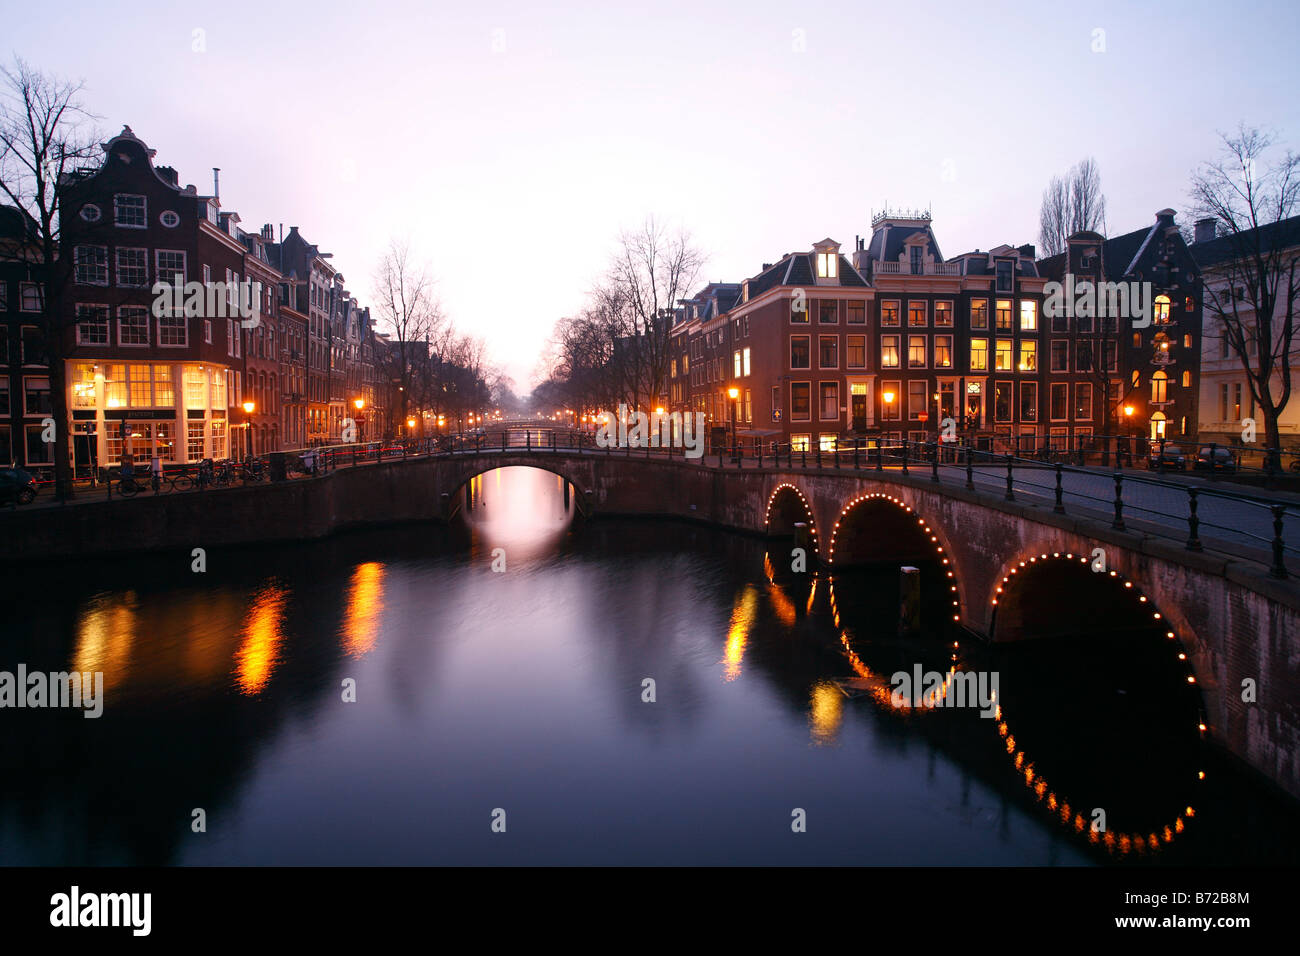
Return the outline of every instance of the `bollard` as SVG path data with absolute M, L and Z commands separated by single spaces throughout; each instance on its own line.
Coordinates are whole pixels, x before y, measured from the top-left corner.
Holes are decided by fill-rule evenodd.
M 908 462 L 909 440 L 905 438 L 902 442 L 902 472 L 905 476 L 909 473 Z
M 1065 509 L 1063 503 L 1063 465 L 1058 461 L 1055 466 L 1055 496 L 1054 513 L 1061 514 L 1065 514 Z
M 1285 506 L 1281 505 L 1273 505 L 1272 510 L 1274 517 L 1273 526 L 1274 530 L 1273 551 L 1273 564 L 1269 571 L 1271 578 L 1284 579 L 1289 576 L 1284 563 L 1284 543 L 1282 535 Z
M 973 491 L 975 487 L 973 479 L 973 455 L 974 449 L 968 445 L 966 449 L 966 488 Z
M 1007 466 L 1005 500 L 1010 501 L 1015 501 L 1013 486 L 1013 457 L 1010 453 L 1006 453 L 1006 468 Z
M 1122 497 L 1122 486 L 1123 478 L 1121 473 L 1117 470 L 1114 475 L 1115 488 L 1114 513 L 1114 519 L 1111 527 L 1117 530 L 1126 530 L 1125 524 L 1122 515 L 1123 506 Z
M 1201 551 L 1203 548 L 1198 536 L 1199 520 L 1197 513 L 1198 504 L 1197 500 L 1198 490 L 1194 488 L 1189 488 L 1189 515 L 1188 519 L 1189 529 L 1189 537 L 1186 544 L 1187 549 L 1193 551 Z

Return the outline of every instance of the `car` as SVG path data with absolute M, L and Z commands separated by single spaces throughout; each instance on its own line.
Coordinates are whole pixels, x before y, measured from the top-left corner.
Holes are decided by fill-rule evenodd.
M 1204 446 L 1199 449 L 1194 466 L 1194 470 L 1231 473 L 1236 471 L 1236 464 L 1230 448 L 1216 446 Z
M 25 505 L 31 503 L 38 494 L 38 486 L 36 480 L 31 474 L 20 468 L 13 467 L 0 469 L 0 503 L 9 503 L 15 501 L 19 504 Z
M 1156 470 L 1162 466 L 1166 469 L 1181 470 L 1186 470 L 1186 458 L 1180 445 L 1165 443 L 1162 448 L 1160 442 L 1153 442 L 1150 446 L 1147 462 L 1148 469 Z

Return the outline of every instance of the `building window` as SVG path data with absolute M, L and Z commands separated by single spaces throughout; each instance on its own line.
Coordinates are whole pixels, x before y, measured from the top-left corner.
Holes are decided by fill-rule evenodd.
M 98 205 L 91 203 L 87 203 L 81 207 L 79 214 L 82 219 L 89 223 L 98 222 L 102 217 L 102 210 Z
M 1020 420 L 1024 422 L 1032 422 L 1037 420 L 1037 395 L 1038 386 L 1036 382 L 1021 382 L 1020 387 Z
M 949 335 L 936 335 L 934 339 L 934 368 L 942 369 L 952 368 L 952 345 L 953 337 Z
M 987 362 L 988 358 L 988 340 L 983 338 L 971 339 L 970 346 L 970 371 L 986 371 L 988 368 Z
M 909 248 L 910 268 L 911 275 L 919 275 L 923 274 L 923 250 L 921 246 L 914 245 Z
M 1050 371 L 1055 372 L 1069 372 L 1069 357 L 1068 340 L 1062 339 L 1053 339 L 1050 343 Z
M 804 335 L 791 336 L 790 343 L 790 369 L 810 369 L 810 336 Z
M 1036 341 L 1032 340 L 1021 340 L 1020 347 L 1020 356 L 1019 371 L 1031 372 L 1037 370 L 1037 362 Z
M 900 323 L 900 308 L 899 301 L 885 301 L 881 303 L 881 327 L 898 327 Z
M 847 324 L 865 324 L 865 303 L 858 301 L 851 301 L 847 303 L 847 315 L 846 320 Z
M 146 346 L 150 345 L 149 310 L 142 306 L 119 306 L 118 313 L 119 346 Z
M 988 329 L 988 299 L 972 299 L 970 303 L 970 327 L 973 329 Z
M 809 449 L 811 436 L 808 434 L 791 434 L 791 449 L 795 452 L 807 452 Z
M 1076 420 L 1091 420 L 1093 416 L 1092 386 L 1088 383 L 1075 383 L 1074 388 L 1074 416 Z
M 1153 321 L 1157 324 L 1168 324 L 1170 320 L 1170 298 L 1166 295 L 1163 294 L 1156 296 L 1153 305 Z
M 927 337 L 923 335 L 909 335 L 908 339 L 909 359 L 908 368 L 926 368 Z
M 866 367 L 866 335 L 847 335 L 846 340 L 846 367 L 852 369 L 861 369 Z
M 53 413 L 50 388 L 50 379 L 46 376 L 28 376 L 23 378 L 24 388 L 24 414 L 29 416 L 46 415 Z
M 108 286 L 108 259 L 106 246 L 81 245 L 74 248 L 75 280 L 77 284 Z
M 953 327 L 953 307 L 951 302 L 945 301 L 939 301 L 934 303 L 935 316 L 934 323 L 936 327 Z
M 900 387 L 901 383 L 897 381 L 884 381 L 881 387 L 882 417 L 887 420 L 898 420 L 900 416 L 901 402 Z
M 921 420 L 923 415 L 928 415 L 928 382 L 924 379 L 913 379 L 908 381 L 908 420 Z
M 1013 288 L 1013 274 L 1014 266 L 1011 261 L 1001 260 L 995 263 L 996 287 L 995 291 L 1002 292 L 1010 292 Z
M 10 380 L 8 375 L 0 376 L 0 416 L 9 416 L 11 412 L 10 395 Z M 6 462 L 9 460 L 0 456 L 0 462 Z
M 139 248 L 119 248 L 115 250 L 116 256 L 116 270 L 117 286 L 122 287 L 142 287 L 148 285 L 148 254 L 146 249 Z
M 742 371 L 742 367 L 741 354 L 739 350 L 733 351 L 733 377 L 737 378 L 741 377 Z
M 1000 331 L 1007 331 L 1012 330 L 1013 326 L 1012 319 L 1012 300 L 1000 299 L 996 301 L 996 329 Z
M 923 301 L 919 302 L 908 301 L 908 323 L 909 327 L 925 327 L 928 321 L 927 308 L 927 303 Z
M 817 269 L 819 278 L 837 278 L 838 274 L 838 253 L 827 253 L 817 253 Z
M 899 335 L 886 335 L 881 337 L 881 368 L 899 368 Z
M 165 315 L 158 318 L 158 345 L 165 347 L 186 347 L 188 343 L 188 330 L 187 321 L 184 316 Z
M 1021 300 L 1020 305 L 1020 327 L 1022 331 L 1037 331 L 1037 302 L 1032 300 Z
M 742 351 L 742 374 L 748 377 L 751 373 L 751 347 L 745 347 Z
M 120 227 L 139 228 L 145 228 L 147 223 L 146 202 L 146 197 L 141 195 L 117 194 L 114 198 L 115 225 Z
M 1191 349 L 1193 345 L 1193 339 L 1191 333 L 1184 334 L 1184 340 L 1183 344 L 1184 348 Z
M 179 225 L 180 219 L 179 215 L 175 212 L 171 210 L 167 210 L 160 213 L 159 220 L 162 225 L 167 228 L 173 228 Z
M 1152 391 L 1151 398 L 1152 404 L 1164 404 L 1167 400 L 1167 375 L 1163 370 L 1159 370 L 1152 375 L 1151 380 L 1151 387 Z
M 994 420 L 999 423 L 1010 422 L 1012 418 L 1012 382 L 995 382 L 994 387 Z
M 819 367 L 823 369 L 833 369 L 838 368 L 838 336 L 819 336 Z
M 77 303 L 76 308 L 77 327 L 76 332 L 77 345 L 104 346 L 109 345 L 109 307 L 105 305 Z
M 1049 414 L 1051 420 L 1056 421 L 1067 420 L 1069 413 L 1069 388 L 1066 382 L 1050 384 L 1050 407 Z
M 995 347 L 995 370 L 1002 371 L 1008 371 L 1012 369 L 1013 363 L 1013 341 L 1009 339 L 997 339 Z
M 26 447 L 26 464 L 53 464 L 53 443 L 44 440 L 44 427 L 40 425 L 27 425 L 25 429 Z
M 42 311 L 41 302 L 41 288 L 39 283 L 31 282 L 22 282 L 20 286 L 20 311 L 25 312 L 38 313 Z
M 793 382 L 791 388 L 792 421 L 811 421 L 811 382 Z
M 186 255 L 185 251 L 163 250 L 156 250 L 156 272 L 158 280 L 170 284 L 183 284 L 185 280 L 186 266 Z
M 1191 373 L 1189 370 L 1185 370 L 1182 374 L 1181 385 L 1186 388 L 1191 387 Z
M 820 411 L 819 416 L 821 421 L 833 421 L 839 419 L 839 382 L 820 382 Z
M 819 324 L 838 324 L 838 301 L 821 301 L 819 304 Z

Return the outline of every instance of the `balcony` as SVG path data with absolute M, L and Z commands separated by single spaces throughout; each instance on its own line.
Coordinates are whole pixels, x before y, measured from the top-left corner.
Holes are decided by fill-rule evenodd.
M 962 275 L 961 262 L 947 263 L 924 263 L 919 266 L 921 271 L 917 271 L 910 263 L 903 263 L 895 261 L 889 262 L 882 261 L 874 263 L 873 270 L 876 275 L 905 275 L 958 276 Z

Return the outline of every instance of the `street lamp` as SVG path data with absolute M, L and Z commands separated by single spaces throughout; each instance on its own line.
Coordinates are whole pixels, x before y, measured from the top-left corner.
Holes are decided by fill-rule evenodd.
M 731 417 L 732 459 L 734 463 L 739 460 L 738 455 L 736 428 L 737 410 L 739 393 L 739 389 L 733 386 L 728 389 L 728 394 L 731 400 Z
M 253 451 L 252 447 L 251 416 L 255 408 L 255 403 L 252 401 L 246 401 L 241 404 L 246 414 L 245 428 L 247 433 L 247 457 L 251 458 Z
M 360 414 L 365 406 L 365 401 L 363 397 L 357 397 L 353 402 L 355 408 L 358 414 L 358 440 L 362 440 Z

